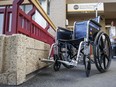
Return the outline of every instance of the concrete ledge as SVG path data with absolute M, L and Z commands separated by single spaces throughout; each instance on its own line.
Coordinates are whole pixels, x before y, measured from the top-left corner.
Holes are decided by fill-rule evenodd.
M 28 37 L 24 35 L 18 34 L 10 36 L 6 36 L 4 35 L 0 36 L 0 82 L 1 84 L 14 85 L 18 85 L 26 81 L 26 75 L 31 73 L 48 65 L 45 65 L 47 64 L 41 62 L 39 59 L 43 58 L 47 58 L 48 56 L 49 51 L 50 47 L 49 45 L 45 43 Z
M 2 69 L 3 61 L 3 57 L 4 53 L 3 55 L 4 51 L 4 42 L 5 36 L 0 36 L 0 73 L 2 73 Z

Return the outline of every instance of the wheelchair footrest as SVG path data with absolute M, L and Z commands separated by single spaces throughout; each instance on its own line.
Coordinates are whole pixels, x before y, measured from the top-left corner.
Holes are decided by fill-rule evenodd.
M 48 63 L 53 63 L 56 62 L 52 59 L 42 59 L 41 62 Z
M 60 62 L 69 66 L 77 66 L 77 63 L 75 62 L 70 61 L 72 62 L 70 62 L 61 60 L 57 60 Z

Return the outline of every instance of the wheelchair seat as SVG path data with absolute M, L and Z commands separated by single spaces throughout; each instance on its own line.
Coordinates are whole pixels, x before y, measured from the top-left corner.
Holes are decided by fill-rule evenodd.
M 71 40 L 72 38 L 73 31 L 71 31 L 67 29 L 60 27 L 58 27 L 57 32 L 57 38 L 56 39 L 61 41 L 62 40 Z
M 57 40 L 62 43 L 67 43 L 72 45 L 77 48 L 78 48 L 78 47 L 80 43 L 80 42 L 84 40 L 83 38 L 81 39 L 72 39 L 73 33 L 74 32 L 67 29 L 60 27 L 58 27 L 57 34 Z

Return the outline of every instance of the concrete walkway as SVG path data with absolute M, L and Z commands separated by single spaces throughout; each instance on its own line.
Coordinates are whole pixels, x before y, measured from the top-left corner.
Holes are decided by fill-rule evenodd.
M 52 68 L 50 67 L 47 68 L 43 70 L 41 70 L 37 76 L 29 80 L 21 85 L 17 86 L 10 86 L 0 85 L 0 87 L 116 87 L 116 59 L 113 59 L 112 62 L 110 69 L 109 68 L 108 72 L 104 73 L 99 73 L 96 68 L 94 64 L 92 64 L 92 68 L 90 77 L 88 78 L 85 76 L 84 67 L 83 65 L 79 65 L 79 66 L 72 69 L 67 69 L 63 67 L 58 72 L 54 72 Z

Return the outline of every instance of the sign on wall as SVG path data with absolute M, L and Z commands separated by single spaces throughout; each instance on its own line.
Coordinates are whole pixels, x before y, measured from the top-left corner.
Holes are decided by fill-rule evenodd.
M 103 12 L 104 10 L 104 4 L 102 3 L 82 3 L 80 4 L 68 4 L 67 7 L 67 11 L 70 12 L 94 12 L 96 9 L 96 7 L 98 11 Z

